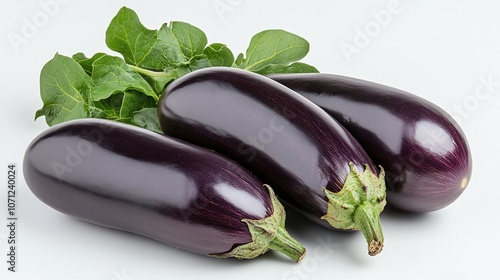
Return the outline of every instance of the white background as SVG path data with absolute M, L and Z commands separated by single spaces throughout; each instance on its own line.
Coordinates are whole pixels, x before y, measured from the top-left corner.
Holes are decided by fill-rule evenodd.
M 304 61 L 316 66 L 323 72 L 343 74 L 382 83 L 409 91 L 428 99 L 453 113 L 463 128 L 470 142 L 474 163 L 473 177 L 468 188 L 457 201 L 445 209 L 424 215 L 412 215 L 386 210 L 381 217 L 386 240 L 384 252 L 375 257 L 368 257 L 363 235 L 340 233 L 321 228 L 290 212 L 288 224 L 291 233 L 308 248 L 308 254 L 302 263 L 295 264 L 277 253 L 270 253 L 250 261 L 214 259 L 190 253 L 141 237 L 99 227 L 64 216 L 39 201 L 29 190 L 20 173 L 18 186 L 19 192 L 18 273 L 9 273 L 5 262 L 7 251 L 6 204 L 6 183 L 0 183 L 0 279 L 104 279 L 108 280 L 201 279 L 432 279 L 440 280 L 500 279 L 498 266 L 499 238 L 499 196 L 498 170 L 500 103 L 500 1 L 394 1 L 387 0 L 367 1 L 287 1 L 213 0 L 185 1 L 85 1 L 20 1 L 4 1 L 0 4 L 1 90 L 1 144 L 0 179 L 5 182 L 7 163 L 16 163 L 20 172 L 24 150 L 33 138 L 47 127 L 43 119 L 34 122 L 34 113 L 41 105 L 38 81 L 40 69 L 57 52 L 67 55 L 82 51 L 89 55 L 99 51 L 110 52 L 105 45 L 104 34 L 111 19 L 123 5 L 133 8 L 147 27 L 155 30 L 164 22 L 178 20 L 192 23 L 205 31 L 210 42 L 224 42 L 235 52 L 244 52 L 252 35 L 264 29 L 281 28 L 305 37 L 311 44 L 310 53 Z M 474 95 L 478 88 L 485 89 L 480 79 L 490 79 L 497 82 L 486 95 Z M 392 5 L 391 17 L 378 24 L 375 18 Z M 347 56 L 341 49 L 348 45 L 358 49 L 356 53 Z M 18 45 L 11 43 L 12 35 L 24 38 L 23 43 Z M 25 31 L 29 23 L 35 23 L 36 30 Z M 42 3 L 53 3 L 48 11 Z M 368 41 L 360 32 L 369 33 Z

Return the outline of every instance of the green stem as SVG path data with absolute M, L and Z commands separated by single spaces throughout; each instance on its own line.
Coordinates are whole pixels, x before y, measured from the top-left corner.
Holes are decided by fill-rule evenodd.
M 279 227 L 275 238 L 270 242 L 269 247 L 270 249 L 278 251 L 286 255 L 292 259 L 297 262 L 301 261 L 305 255 L 306 251 L 302 244 L 301 244 L 290 236 L 284 227 Z
M 305 256 L 305 248 L 297 241 L 291 237 L 284 227 L 286 216 L 284 208 L 275 195 L 273 190 L 268 185 L 264 185 L 268 190 L 271 200 L 274 212 L 270 216 L 260 220 L 243 219 L 242 222 L 246 223 L 252 238 L 251 242 L 237 246 L 228 252 L 219 254 L 211 254 L 211 256 L 222 258 L 233 257 L 241 259 L 252 259 L 266 252 L 271 249 L 278 251 L 288 256 L 297 262 L 299 262 Z
M 382 167 L 378 178 L 366 164 L 364 173 L 359 173 L 353 163 L 350 163 L 350 172 L 347 177 L 343 187 L 341 191 L 336 194 L 324 188 L 324 192 L 328 200 L 328 206 L 327 213 L 322 217 L 334 227 L 339 229 L 354 230 L 361 230 L 368 244 L 368 251 L 369 255 L 374 256 L 382 251 L 384 239 L 380 222 L 380 214 L 383 210 L 386 204 L 386 192 L 384 175 L 384 171 Z
M 368 252 L 370 256 L 374 256 L 381 252 L 383 248 L 384 239 L 380 223 L 379 214 L 375 208 L 375 207 L 368 203 L 363 203 L 362 205 L 358 206 L 355 212 L 354 217 L 355 222 L 363 233 L 368 244 Z
M 151 77 L 171 78 L 177 78 L 177 75 L 173 74 L 170 72 L 164 72 L 154 71 L 142 68 L 134 65 L 128 64 L 127 65 L 127 66 L 137 73 L 145 75 Z

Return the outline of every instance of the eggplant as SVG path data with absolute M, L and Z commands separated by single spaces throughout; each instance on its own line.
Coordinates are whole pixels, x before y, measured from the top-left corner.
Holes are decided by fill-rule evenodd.
M 246 259 L 253 258 L 271 249 L 280 251 L 296 261 L 300 261 L 305 253 L 304 247 L 289 235 L 284 227 L 285 219 L 284 209 L 269 186 L 265 188 L 257 178 L 236 163 L 211 151 L 134 126 L 100 119 L 86 119 L 71 121 L 52 127 L 35 138 L 26 151 L 23 164 L 24 176 L 31 191 L 44 203 L 65 214 L 106 227 L 127 231 L 151 238 L 191 252 L 220 258 L 231 257 Z
M 361 230 L 367 239 L 369 255 L 377 255 L 382 249 L 384 241 L 379 216 L 385 205 L 385 187 L 383 170 L 379 173 L 366 153 L 356 140 L 340 125 L 320 108 L 286 87 L 266 77 L 239 69 L 216 67 L 192 72 L 172 82 L 161 95 L 158 107 L 159 124 L 165 134 L 218 152 L 236 161 L 265 182 L 270 184 L 280 199 L 314 221 L 326 227 L 348 230 Z
M 436 105 L 420 97 L 402 90 L 363 80 L 332 74 L 278 74 L 269 77 L 302 95 L 323 109 L 342 124 L 361 144 L 375 163 L 384 166 L 386 173 L 387 201 L 392 206 L 410 212 L 429 212 L 444 208 L 458 198 L 468 185 L 472 171 L 472 161 L 470 149 L 463 131 L 450 115 Z

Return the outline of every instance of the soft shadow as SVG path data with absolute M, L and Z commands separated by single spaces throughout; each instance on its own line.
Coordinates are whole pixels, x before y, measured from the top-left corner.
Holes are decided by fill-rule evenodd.
M 288 205 L 284 205 L 286 212 L 286 227 L 289 232 L 301 236 L 308 236 L 310 232 L 315 232 L 322 230 L 326 232 L 332 231 L 312 221 L 296 210 Z
M 360 231 L 351 231 L 337 230 L 333 228 L 328 228 L 320 225 L 312 221 L 294 209 L 288 206 L 285 206 L 287 213 L 286 226 L 290 234 L 305 246 L 307 251 L 305 258 L 311 257 L 321 247 L 328 246 L 333 253 L 335 258 L 340 256 L 344 258 L 347 257 L 357 264 L 363 264 L 367 262 L 368 251 L 365 238 Z
M 381 214 L 381 219 L 384 220 L 389 220 L 399 222 L 412 222 L 410 223 L 421 222 L 426 221 L 432 217 L 432 213 L 419 213 L 409 212 L 402 210 L 401 210 L 390 205 L 387 205 L 384 210 Z
M 260 262 L 268 262 L 272 261 L 289 265 L 296 262 L 280 252 L 270 251 L 251 260 L 231 258 L 219 258 L 207 256 L 180 249 L 168 244 L 150 238 L 126 231 L 101 226 L 85 221 L 68 216 L 63 216 L 68 226 L 83 227 L 91 227 L 92 231 L 96 232 L 96 236 L 103 235 L 108 239 L 111 235 L 123 241 L 122 247 L 115 249 L 120 250 L 125 247 L 129 242 L 140 245 L 140 249 L 126 252 L 132 255 L 164 254 L 166 258 L 174 257 L 177 258 L 189 258 L 190 262 L 188 267 L 192 267 L 195 262 L 199 268 L 220 266 L 222 268 L 227 268 L 228 265 L 235 266 L 254 265 Z M 158 262 L 158 265 L 163 265 L 162 260 L 158 259 L 152 258 L 150 263 Z M 104 245 L 100 243 L 101 250 L 108 251 L 115 250 L 111 247 L 107 247 L 102 249 Z M 90 239 L 88 241 L 93 243 Z

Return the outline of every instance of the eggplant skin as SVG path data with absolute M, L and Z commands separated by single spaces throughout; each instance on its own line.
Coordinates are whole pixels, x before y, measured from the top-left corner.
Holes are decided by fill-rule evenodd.
M 50 128 L 34 139 L 25 153 L 23 168 L 26 181 L 32 192 L 42 201 L 58 211 L 89 222 L 142 235 L 193 252 L 205 255 L 226 253 L 237 245 L 252 242 L 252 237 L 243 219 L 263 219 L 272 214 L 273 209 L 269 195 L 258 179 L 237 164 L 208 150 L 143 129 L 110 121 L 95 119 L 87 119 L 67 122 Z
M 470 181 L 472 170 L 472 161 L 470 149 L 463 131 L 448 113 L 431 102 L 405 91 L 363 80 L 332 74 L 277 74 L 269 77 L 297 92 L 323 109 L 342 124 L 358 140 L 375 163 L 383 166 L 386 172 L 387 202 L 397 208 L 412 212 L 430 212 L 446 207 L 459 197 Z
M 280 199 L 293 207 L 312 220 L 326 227 L 332 227 L 321 217 L 327 213 L 328 201 L 324 194 L 323 188 L 335 193 L 341 190 L 349 171 L 349 162 L 353 162 L 358 170 L 363 170 L 366 163 L 375 174 L 379 174 L 371 160 L 356 140 L 340 125 L 321 109 L 291 90 L 263 76 L 237 69 L 215 67 L 196 71 L 182 77 L 170 84 L 162 95 L 158 107 L 160 126 L 165 134 L 211 149 L 234 160 L 249 170 L 263 181 L 271 185 Z

